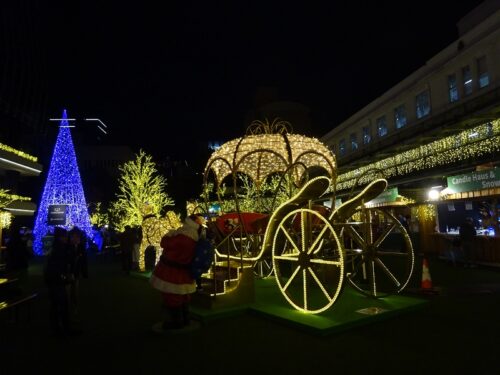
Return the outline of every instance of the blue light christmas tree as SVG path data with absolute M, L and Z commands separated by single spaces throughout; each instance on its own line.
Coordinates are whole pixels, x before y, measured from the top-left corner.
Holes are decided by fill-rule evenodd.
M 92 238 L 92 232 L 91 225 L 84 194 L 67 117 L 66 109 L 64 110 L 46 182 L 44 188 L 41 201 L 39 205 L 34 228 L 34 242 L 33 247 L 36 254 L 43 255 L 42 238 L 46 235 L 48 231 L 52 232 L 55 226 L 48 224 L 49 205 L 66 205 L 66 225 L 56 225 L 68 229 L 76 226 L 85 232 L 88 238 Z

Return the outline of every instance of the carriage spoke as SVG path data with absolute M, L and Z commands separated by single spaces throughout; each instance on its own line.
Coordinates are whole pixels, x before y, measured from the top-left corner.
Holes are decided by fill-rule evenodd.
M 323 285 L 315 273 L 310 267 L 309 269 L 308 269 L 313 278 L 316 282 L 327 299 L 329 301 L 331 301 L 331 298 L 327 291 L 325 289 Z
M 408 257 L 408 255 L 406 252 L 394 251 L 387 251 L 383 250 L 385 251 L 378 251 L 377 254 L 379 256 L 384 256 L 388 255 L 389 256 L 404 257 Z
M 372 292 L 373 296 L 377 296 L 377 280 L 375 270 L 375 262 L 372 260 L 370 260 L 369 264 L 372 280 Z
M 374 262 L 372 261 L 370 261 L 368 265 L 370 274 L 372 291 L 372 295 L 374 296 L 378 295 L 376 293 L 376 284 L 375 269 Z
M 300 250 L 288 232 L 285 228 L 282 228 L 282 232 L 284 233 L 291 245 L 297 253 L 300 253 Z
M 337 266 L 341 266 L 342 262 L 338 261 L 334 261 L 322 259 L 319 259 L 315 258 L 317 259 L 312 259 L 308 260 L 312 263 L 321 264 L 333 265 Z
M 298 273 L 301 268 L 299 267 L 301 266 L 297 266 L 295 270 L 292 274 L 287 282 L 283 288 L 283 291 L 287 291 L 286 290 L 293 280 Z
M 323 228 L 318 235 L 311 246 L 310 247 L 309 251 L 306 253 L 310 254 L 313 253 L 315 248 L 321 240 L 328 228 L 329 227 L 325 226 Z
M 358 232 L 351 226 L 345 226 L 346 230 L 348 231 L 351 236 L 352 239 L 358 244 L 360 248 L 364 248 L 365 246 L 365 242 L 364 240 Z
M 396 223 L 394 223 L 386 229 L 377 239 L 374 243 L 374 246 L 378 248 L 382 242 L 383 242 L 390 232 L 392 232 L 396 227 Z
M 301 211 L 301 230 L 302 248 L 302 252 L 306 252 L 306 227 L 305 223 L 306 223 L 307 216 L 305 211 Z
M 290 256 L 280 255 L 281 256 L 275 255 L 274 258 L 279 260 L 294 261 L 298 261 L 298 257 L 294 256 Z
M 376 258 L 376 262 L 382 269 L 386 274 L 394 283 L 398 288 L 402 285 L 382 261 L 378 258 Z
M 303 277 L 303 290 L 304 306 L 304 310 L 306 310 L 308 309 L 307 302 L 307 276 L 306 269 L 303 269 L 302 275 Z

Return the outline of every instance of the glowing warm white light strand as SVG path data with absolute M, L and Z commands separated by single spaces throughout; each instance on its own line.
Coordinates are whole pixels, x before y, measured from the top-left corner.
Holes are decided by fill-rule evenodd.
M 0 150 L 3 150 L 14 154 L 23 158 L 31 161 L 36 162 L 38 161 L 38 158 L 22 151 L 16 149 L 7 145 L 0 143 Z
M 364 185 L 373 179 L 372 174 L 366 172 L 373 170 L 378 170 L 383 172 L 385 178 L 405 175 L 413 172 L 449 164 L 456 162 L 472 159 L 496 152 L 500 151 L 500 120 L 498 119 L 461 132 L 398 154 L 339 175 L 337 181 L 337 192 L 351 188 L 359 176 L 363 176 L 359 179 L 359 184 Z

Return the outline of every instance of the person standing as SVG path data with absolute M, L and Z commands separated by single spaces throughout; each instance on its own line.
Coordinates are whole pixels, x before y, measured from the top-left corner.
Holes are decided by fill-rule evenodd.
M 78 315 L 79 287 L 80 278 L 88 278 L 88 264 L 86 250 L 86 238 L 85 233 L 75 226 L 69 233 L 68 255 L 70 263 L 70 275 L 71 273 L 69 288 L 69 303 L 71 314 L 75 319 Z
M 44 271 L 44 276 L 45 282 L 48 288 L 48 292 L 50 303 L 50 324 L 54 334 L 60 335 L 70 333 L 70 329 L 68 299 L 67 286 L 70 282 L 70 270 L 71 266 L 68 254 L 68 238 L 67 231 L 62 228 L 56 227 L 54 231 L 54 240 L 52 250 L 48 256 L 46 265 Z
M 128 225 L 126 225 L 124 230 L 120 237 L 120 244 L 122 263 L 122 268 L 125 273 L 129 274 L 132 268 L 132 258 L 133 248 L 135 240 L 135 235 L 133 229 Z
M 143 237 L 142 228 L 141 226 L 137 226 L 133 228 L 134 234 L 133 252 L 132 255 L 132 269 L 135 271 L 139 270 L 139 269 L 140 247 L 142 242 Z
M 181 329 L 189 324 L 189 307 L 190 295 L 196 291 L 196 284 L 190 273 L 189 267 L 195 253 L 195 247 L 201 235 L 204 222 L 204 218 L 199 215 L 191 215 L 186 218 L 182 227 L 166 234 L 162 239 L 160 244 L 163 250 L 160 260 L 157 264 L 152 274 L 150 281 L 151 285 L 162 293 L 163 302 L 168 312 L 168 319 L 163 322 L 163 330 L 176 329 Z
M 476 259 L 474 250 L 473 245 L 474 240 L 477 234 L 476 230 L 473 225 L 473 220 L 469 216 L 459 228 L 459 235 L 465 259 L 464 258 L 465 263 L 464 266 L 473 268 L 476 267 L 475 260 Z
M 52 231 L 48 230 L 46 234 L 42 237 L 42 245 L 43 255 L 49 256 L 51 252 L 52 252 L 54 240 L 54 235 Z
M 11 272 L 17 274 L 18 277 L 24 278 L 27 274 L 29 264 L 29 260 L 30 256 L 21 232 L 21 228 L 17 226 L 13 226 L 10 231 L 9 239 L 6 245 L 6 264 L 7 272 Z

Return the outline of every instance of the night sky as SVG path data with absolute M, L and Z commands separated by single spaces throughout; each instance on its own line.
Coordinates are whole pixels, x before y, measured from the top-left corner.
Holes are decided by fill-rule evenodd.
M 230 5 L 213 2 L 105 2 L 101 0 L 80 2 L 58 1 L 42 11 L 45 22 L 42 34 L 49 52 L 48 72 L 50 85 L 49 112 L 51 117 L 59 117 L 61 108 L 67 108 L 70 116 L 75 118 L 98 117 L 110 127 L 109 142 L 126 143 L 137 149 L 141 147 L 147 151 L 180 156 L 188 150 L 190 141 L 217 139 L 226 140 L 242 135 L 246 127 L 245 116 L 253 107 L 257 87 L 272 86 L 278 90 L 278 99 L 300 102 L 312 110 L 313 127 L 308 135 L 319 137 L 423 65 L 431 57 L 458 38 L 456 22 L 481 1 L 359 2 L 249 2 L 235 1 Z

